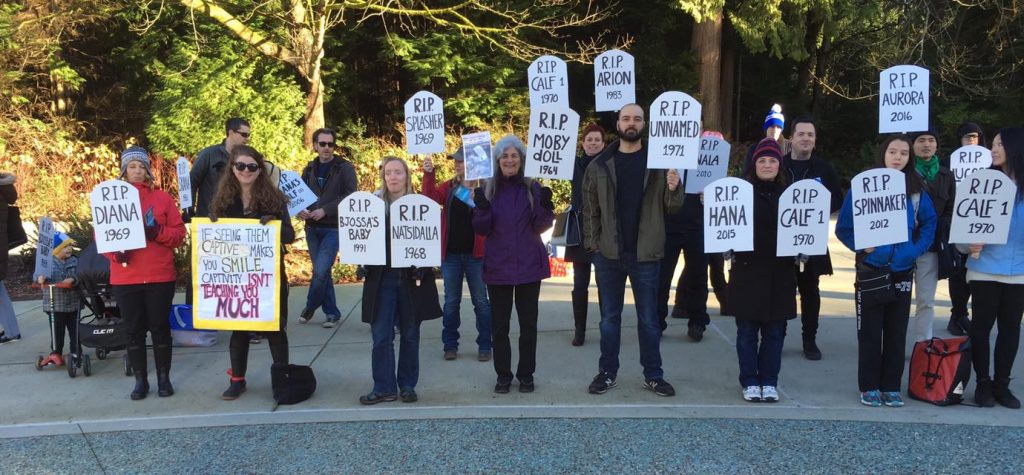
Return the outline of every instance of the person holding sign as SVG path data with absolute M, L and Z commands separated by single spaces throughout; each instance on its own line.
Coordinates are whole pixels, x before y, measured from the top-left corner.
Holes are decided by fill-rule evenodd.
M 583 129 L 582 152 L 575 162 L 571 186 L 570 207 L 567 212 L 565 233 L 568 241 L 571 235 L 581 236 L 583 232 L 580 228 L 582 216 L 581 210 L 583 205 L 582 184 L 587 166 L 605 149 L 605 130 L 600 125 L 593 123 Z M 574 282 L 571 293 L 575 332 L 572 342 L 572 346 L 582 346 L 585 341 L 586 323 L 589 304 L 589 289 L 591 278 L 591 269 L 593 254 L 583 246 L 583 241 L 575 245 L 567 245 L 565 251 L 565 260 L 573 263 Z
M 373 390 L 359 398 L 360 404 L 369 405 L 393 401 L 400 397 L 403 402 L 411 403 L 419 400 L 415 390 L 419 376 L 419 338 L 421 321 L 436 318 L 441 314 L 432 268 L 393 268 L 391 260 L 391 238 L 386 241 L 387 265 L 365 265 L 366 275 L 362 291 L 362 322 L 370 324 L 373 344 L 371 359 Z M 391 229 L 391 204 L 404 196 L 414 193 L 408 166 L 404 160 L 391 156 L 383 157 L 381 168 L 381 186 L 376 192 L 386 203 L 385 229 Z M 396 326 L 400 331 L 400 344 L 396 369 L 394 342 Z
M 660 349 L 661 330 L 658 323 L 657 304 L 660 262 L 664 254 L 666 214 L 678 212 L 683 204 L 683 189 L 676 169 L 652 170 L 647 168 L 648 148 L 640 138 L 645 126 L 644 111 L 638 104 L 628 104 L 619 111 L 616 127 L 619 140 L 613 142 L 588 166 L 583 182 L 583 236 L 585 249 L 592 252 L 597 279 L 601 312 L 601 355 L 599 361 L 599 372 L 588 387 L 590 394 L 602 394 L 615 386 L 619 364 L 621 321 L 626 279 L 630 278 L 639 324 L 637 329 L 644 379 L 643 387 L 659 396 L 675 396 L 675 390 L 664 378 Z
M 937 217 L 921 177 L 916 173 L 910 139 L 904 135 L 890 135 L 881 145 L 877 166 L 901 171 L 905 177 L 906 187 L 905 207 L 909 239 L 905 242 L 858 250 L 855 240 L 853 192 L 847 194 L 840 212 L 835 231 L 837 238 L 849 249 L 856 252 L 857 282 L 855 286 L 855 305 L 858 323 L 858 383 L 861 403 L 873 407 L 887 406 L 898 407 L 904 405 L 900 392 L 913 281 L 914 264 L 918 257 L 925 253 L 934 240 Z M 868 189 L 878 186 L 875 182 L 851 183 Z M 865 229 L 859 233 L 871 233 Z
M 21 340 L 20 330 L 12 302 L 4 284 L 7 276 L 8 258 L 8 252 L 0 253 L 0 324 L 3 328 L 0 332 L 0 344 L 4 344 Z M 16 181 L 16 175 L 5 172 L 0 172 L 0 249 L 10 250 L 8 237 L 12 231 L 7 228 L 9 208 L 17 201 L 18 194 L 14 185 Z
M 783 155 L 778 142 L 771 138 L 764 138 L 755 146 L 752 161 L 746 165 L 742 178 L 754 186 L 753 218 L 754 228 L 754 251 L 736 252 L 729 280 L 729 299 L 737 327 L 736 348 L 739 362 L 742 397 L 749 402 L 778 402 L 779 396 L 777 388 L 787 321 L 796 317 L 796 274 L 792 271 L 793 259 L 789 257 L 776 257 L 779 199 L 789 183 L 788 175 L 782 171 Z
M 935 238 L 928 251 L 918 258 L 915 271 L 916 301 L 912 336 L 915 341 L 931 340 L 933 333 L 935 296 L 938 280 L 949 277 L 940 272 L 941 267 L 949 268 L 953 264 L 948 261 L 945 266 L 940 265 L 940 259 L 951 259 L 955 257 L 946 250 L 955 201 L 956 181 L 955 176 L 947 167 L 941 166 L 937 151 L 937 133 L 931 131 L 914 133 L 911 137 L 916 171 L 924 180 L 926 189 L 938 216 Z
M 274 220 L 281 220 L 281 246 L 294 242 L 295 234 L 287 209 L 287 200 L 266 171 L 266 164 L 262 154 L 246 144 L 233 147 L 228 161 L 229 173 L 224 174 L 209 207 L 209 219 L 214 222 L 221 218 L 258 219 L 262 225 Z M 250 331 L 232 331 L 229 346 L 231 367 L 229 371 L 229 387 L 222 393 L 222 400 L 236 400 L 246 389 L 246 379 Z M 288 282 L 284 262 L 284 250 L 281 254 L 280 293 L 277 297 L 280 310 L 280 327 L 278 331 L 262 332 L 268 339 L 273 363 L 287 365 L 289 358 L 288 339 L 285 329 L 288 312 L 287 300 L 288 294 Z
M 1020 409 L 1020 402 L 1009 389 L 1011 370 L 1018 351 L 1022 316 L 1024 312 L 1024 265 L 1020 256 L 1024 255 L 1024 172 L 1024 128 L 1003 128 L 994 138 L 992 144 L 993 168 L 1003 171 L 1018 187 L 1011 218 L 1007 244 L 973 244 L 962 251 L 969 251 L 971 255 L 967 262 L 967 279 L 970 285 L 973 317 L 969 332 L 972 351 L 972 363 L 978 378 L 974 401 L 982 407 L 992 407 L 997 402 L 1007 408 Z M 993 325 L 998 327 L 994 349 L 994 374 L 990 372 L 990 338 Z
M 439 186 L 436 182 L 435 170 L 430 157 L 425 157 L 423 165 L 422 194 L 442 205 L 441 227 L 442 273 L 445 294 L 442 339 L 444 360 L 455 360 L 458 352 L 459 328 L 461 323 L 460 306 L 462 298 L 463 276 L 468 284 L 476 318 L 478 361 L 490 361 L 492 352 L 491 331 L 491 308 L 482 274 L 485 237 L 474 232 L 472 225 L 473 210 L 472 191 L 464 184 L 465 168 L 464 148 L 460 148 L 448 156 L 455 163 L 455 177 Z
M 312 262 L 312 275 L 305 305 L 297 321 L 303 324 L 309 322 L 317 309 L 322 307 L 326 319 L 322 327 L 333 328 L 340 319 L 341 313 L 337 306 L 332 277 L 332 269 L 338 254 L 339 244 L 337 207 L 341 200 L 357 190 L 356 171 L 351 163 L 335 153 L 338 147 L 336 133 L 330 129 L 322 128 L 315 131 L 312 136 L 313 147 L 317 154 L 317 158 L 309 162 L 302 172 L 302 179 L 317 197 L 317 201 L 306 209 L 299 212 L 297 217 L 305 221 L 305 231 L 310 258 Z
M 501 394 L 509 393 L 513 377 L 509 334 L 512 309 L 514 301 L 520 327 L 519 348 L 519 364 L 515 375 L 519 382 L 519 392 L 533 393 L 536 359 L 538 306 L 541 281 L 551 276 L 547 250 L 540 236 L 553 225 L 554 207 L 551 190 L 524 176 L 525 146 L 515 135 L 507 135 L 498 141 L 493 150 L 496 176 L 474 191 L 475 210 L 473 214 L 473 228 L 479 234 L 486 236 L 483 276 L 492 305 L 492 333 L 495 370 L 497 374 L 495 392 Z
M 130 396 L 132 400 L 143 400 L 149 392 L 146 356 L 146 333 L 149 332 L 152 341 L 159 397 L 168 397 L 174 393 L 169 377 L 172 353 L 169 319 L 177 275 L 175 270 L 173 250 L 184 242 L 185 228 L 176 204 L 170 195 L 154 186 L 148 153 L 142 147 L 133 146 L 121 153 L 121 178 L 137 189 L 144 218 L 146 246 L 143 248 L 104 254 L 110 261 L 110 283 L 122 317 L 128 329 L 128 357 L 135 379 L 135 386 Z
M 970 288 L 966 278 L 966 265 L 968 256 L 964 254 L 959 254 L 960 264 L 949 277 L 948 288 L 951 304 L 951 314 L 947 327 L 947 331 L 956 336 L 963 336 L 969 332 L 970 324 L 968 309 L 968 303 L 971 297 Z M 985 147 L 987 143 L 982 128 L 974 122 L 964 122 L 957 128 L 957 135 L 962 146 L 975 145 Z M 944 166 L 950 166 L 948 156 L 943 163 Z

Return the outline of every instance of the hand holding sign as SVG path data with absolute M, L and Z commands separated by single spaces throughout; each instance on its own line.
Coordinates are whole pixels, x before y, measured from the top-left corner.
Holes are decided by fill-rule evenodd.
M 678 187 L 680 183 L 680 177 L 678 173 L 675 169 L 668 169 L 666 176 L 666 181 L 667 187 L 670 192 L 674 192 Z
M 423 165 L 423 170 L 428 173 L 430 173 L 434 171 L 432 160 L 429 154 L 424 158 Z

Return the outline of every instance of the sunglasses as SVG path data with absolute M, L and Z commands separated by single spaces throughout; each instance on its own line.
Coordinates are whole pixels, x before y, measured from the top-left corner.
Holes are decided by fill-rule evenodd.
M 236 130 L 234 130 L 235 133 L 243 137 L 244 138 L 249 138 L 251 134 L 250 132 L 243 132 Z
M 244 171 L 248 170 L 250 172 L 257 172 L 260 168 L 257 163 L 245 163 L 237 162 L 234 164 L 234 168 L 239 171 Z
M 319 147 L 323 148 L 326 147 L 335 148 L 336 146 L 336 142 L 331 141 L 333 142 L 318 142 Z

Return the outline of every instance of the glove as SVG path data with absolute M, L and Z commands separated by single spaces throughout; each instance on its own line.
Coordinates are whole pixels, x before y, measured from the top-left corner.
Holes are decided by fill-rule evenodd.
M 355 275 L 358 282 L 359 281 L 365 280 L 367 272 L 364 266 L 357 266 Z
M 115 253 L 116 260 L 124 266 L 128 264 L 130 260 L 130 253 L 127 251 L 120 251 Z
M 485 210 L 489 210 L 491 205 L 487 199 L 483 187 L 477 187 L 474 191 L 473 199 L 477 209 Z
M 182 220 L 184 224 L 189 224 L 194 214 L 191 209 L 184 209 L 181 214 Z
M 265 215 L 261 217 L 259 221 L 261 225 L 265 225 L 269 222 L 278 218 L 277 216 L 269 215 Z
M 542 187 L 540 191 L 540 205 L 546 209 L 553 211 L 554 207 L 553 200 L 552 201 L 553 195 L 552 190 L 548 187 Z
M 154 241 L 160 233 L 162 226 L 158 225 L 154 226 L 148 226 L 144 228 L 145 236 L 147 241 Z
M 431 268 L 414 268 L 413 273 L 415 280 L 425 280 L 430 269 Z

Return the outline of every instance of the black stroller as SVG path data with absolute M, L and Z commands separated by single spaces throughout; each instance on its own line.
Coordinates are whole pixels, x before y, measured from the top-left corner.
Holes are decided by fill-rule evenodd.
M 78 325 L 78 335 L 81 346 L 95 349 L 96 359 L 103 360 L 112 352 L 126 349 L 128 342 L 128 329 L 122 320 L 115 301 L 112 296 L 110 283 L 109 260 L 98 254 L 95 242 L 91 242 L 80 254 L 78 265 L 78 282 L 84 307 L 89 311 L 80 313 Z M 122 357 L 125 376 L 132 376 L 132 370 L 126 353 Z M 69 375 L 72 370 L 69 364 Z

